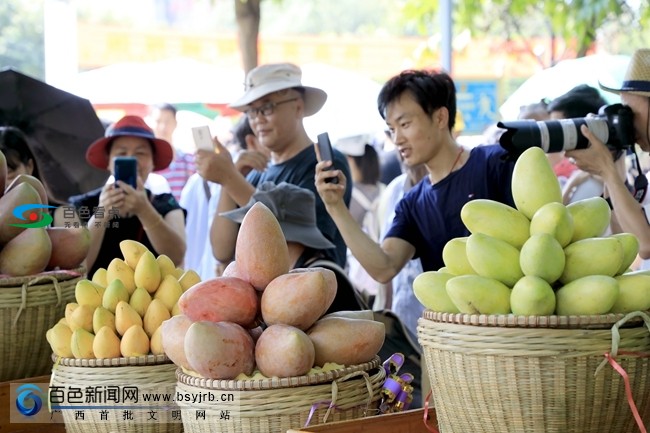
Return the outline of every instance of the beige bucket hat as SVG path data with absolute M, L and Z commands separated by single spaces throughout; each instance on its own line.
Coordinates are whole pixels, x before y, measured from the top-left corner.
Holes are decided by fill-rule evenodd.
M 650 97 L 650 49 L 640 49 L 634 52 L 627 69 L 624 80 L 620 88 L 611 88 L 599 83 L 602 89 L 613 93 L 620 93 L 624 92 L 644 96 Z
M 323 106 L 327 98 L 326 92 L 321 89 L 302 85 L 302 70 L 297 66 L 290 63 L 278 63 L 274 64 L 268 64 L 259 66 L 251 70 L 247 75 L 245 85 L 245 93 L 240 99 L 228 105 L 239 111 L 246 111 L 251 103 L 271 93 L 285 89 L 296 88 L 300 88 L 304 89 L 304 96 L 305 116 L 310 116 L 318 112 Z

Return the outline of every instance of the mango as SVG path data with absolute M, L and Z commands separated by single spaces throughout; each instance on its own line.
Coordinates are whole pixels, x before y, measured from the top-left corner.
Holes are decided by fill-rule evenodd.
M 564 316 L 573 315 L 598 315 L 608 313 L 614 305 L 619 295 L 619 287 L 618 283 L 614 278 L 604 275 L 588 275 L 570 282 L 556 291 L 556 314 Z
M 22 173 L 15 177 L 10 184 L 6 187 L 5 194 L 12 190 L 14 188 L 23 183 L 27 183 L 31 185 L 37 192 L 39 196 L 40 200 L 38 203 L 45 204 L 49 202 L 48 196 L 45 188 L 42 182 L 37 178 L 31 175 Z
M 573 218 L 570 212 L 564 204 L 555 202 L 550 202 L 538 209 L 533 216 L 530 223 L 530 236 L 542 233 L 546 233 L 552 235 L 564 249 L 571 241 L 574 231 L 574 227 Z
M 71 339 L 71 351 L 73 355 L 76 359 L 91 359 L 95 358 L 93 350 L 94 335 L 83 328 L 79 328 L 73 331 Z
M 148 308 L 143 319 L 144 329 L 148 336 L 151 338 L 156 329 L 160 327 L 163 322 L 171 318 L 170 311 L 160 299 L 153 299 Z
M 162 342 L 162 346 L 166 355 L 172 362 L 178 366 L 187 369 L 191 369 L 185 355 L 184 344 L 185 337 L 187 330 L 193 322 L 186 316 L 181 314 L 170 318 L 170 319 L 163 322 L 161 326 Z
M 68 303 L 65 308 L 64 317 L 66 321 L 66 323 L 70 323 L 71 316 L 73 312 L 78 306 L 79 305 L 75 302 L 71 302 L 73 303 Z
M 173 272 L 174 277 L 176 277 L 180 281 L 181 276 L 186 272 L 183 268 L 177 266 Z M 198 274 L 195 275 L 198 277 Z M 200 278 L 199 279 L 200 281 Z
M 604 238 L 587 238 L 572 243 L 564 249 L 566 258 L 565 266 L 562 274 L 559 279 L 561 283 L 566 284 L 570 282 L 589 275 L 599 275 L 614 276 L 619 270 L 623 261 L 624 255 L 622 244 L 616 238 L 610 237 Z
M 147 290 L 139 286 L 133 293 L 130 297 L 129 303 L 134 310 L 143 318 L 152 300 L 151 296 Z
M 516 315 L 531 316 L 544 316 L 551 315 L 555 312 L 556 302 L 555 293 L 549 283 L 545 280 L 536 276 L 523 276 L 514 286 L 510 295 L 510 304 L 512 313 Z
M 287 243 L 279 223 L 272 212 L 262 202 L 256 202 L 248 211 L 244 217 L 240 226 L 236 241 L 235 258 L 238 270 L 243 280 L 250 282 L 252 286 L 259 290 L 263 290 L 276 277 L 288 273 L 291 267 Z
M 471 266 L 478 275 L 497 280 L 511 288 L 523 275 L 520 265 L 520 251 L 516 248 L 504 241 L 481 233 L 475 233 L 470 235 L 467 241 L 466 251 L 468 260 Z
M 385 340 L 385 325 L 381 322 L 371 320 L 351 319 L 336 317 L 319 319 L 307 332 L 314 346 L 315 352 L 314 365 L 322 367 L 325 363 L 330 362 L 346 365 L 355 365 L 370 361 L 377 355 Z
M 233 260 L 226 266 L 221 275 L 222 276 L 230 276 L 235 277 L 242 278 L 239 274 L 238 272 L 236 260 Z
M 140 258 L 146 251 L 149 251 L 147 247 L 138 241 L 128 239 L 120 242 L 119 246 L 122 253 L 124 259 L 123 261 L 134 271 Z
M 87 279 L 83 279 L 78 281 L 75 287 L 75 299 L 79 305 L 87 305 L 93 308 L 96 308 L 102 305 L 103 294 L 105 290 L 104 287 L 98 285 Z
M 105 288 L 108 286 L 107 276 L 107 272 L 105 268 L 98 268 L 93 275 L 91 280 L 92 282 L 101 286 Z
M 32 228 L 21 232 L 9 241 L 0 251 L 0 274 L 5 274 L 13 276 L 24 276 L 37 274 L 45 270 L 49 261 L 52 248 L 51 242 L 45 229 L 41 228 Z M 0 234 L 6 230 L 5 226 L 1 226 Z
M 593 197 L 570 203 L 567 207 L 572 217 L 574 224 L 574 232 L 571 241 L 572 243 L 583 239 L 602 236 L 610 223 L 611 215 L 611 210 L 606 200 L 601 197 Z
M 171 311 L 171 315 L 174 316 L 176 316 L 182 314 L 181 310 L 180 312 L 180 308 L 177 302 L 173 307 Z
M 108 326 L 102 326 L 96 334 L 93 343 L 93 352 L 96 358 L 117 358 L 121 356 L 120 345 L 120 338 L 116 335 L 114 330 Z
M 153 333 L 150 339 L 150 350 L 152 354 L 157 355 L 162 355 L 165 353 L 162 344 L 162 328 L 160 325 Z
M 458 313 L 460 312 L 448 295 L 446 291 L 446 285 L 447 281 L 456 276 L 452 274 L 436 271 L 430 271 L 422 273 L 415 278 L 413 282 L 413 290 L 416 297 L 421 304 L 426 308 L 430 310 L 439 312 Z
M 134 292 L 136 287 L 134 277 L 134 271 L 129 266 L 129 265 L 119 258 L 115 258 L 108 264 L 106 277 L 109 286 L 114 280 L 120 280 L 122 284 L 126 289 L 129 296 Z
M 562 274 L 565 266 L 565 252 L 561 245 L 554 236 L 548 233 L 540 233 L 531 236 L 521 249 L 520 254 L 520 264 L 523 274 L 527 276 L 536 276 L 541 278 L 552 285 Z
M 28 183 L 20 183 L 10 191 L 7 191 L 0 200 L 0 232 L 0 246 L 4 245 L 26 229 L 22 227 L 13 226 L 12 224 L 23 224 L 30 221 L 17 218 L 13 214 L 13 210 L 18 206 L 26 204 L 42 204 L 40 196 L 33 186 Z M 42 212 L 44 209 L 37 209 L 36 212 Z M 25 219 L 29 216 L 25 215 Z
M 261 313 L 264 321 L 267 325 L 280 324 L 290 325 L 302 330 L 306 330 L 316 322 L 328 310 L 335 298 L 337 289 L 336 277 L 333 271 L 319 267 L 295 269 L 289 273 L 281 275 L 269 282 L 262 295 L 261 302 Z
M 623 260 L 620 267 L 616 274 L 619 275 L 625 273 L 632 264 L 636 258 L 639 251 L 640 245 L 638 238 L 634 234 L 630 233 L 619 233 L 610 236 L 620 241 L 623 249 Z
M 629 274 L 622 275 L 614 277 L 618 283 L 619 289 L 619 293 L 613 306 L 610 311 L 612 313 L 628 313 L 634 311 L 645 311 L 650 310 L 650 275 L 638 274 L 631 275 Z
M 514 166 L 511 183 L 512 195 L 516 208 L 530 220 L 538 209 L 547 204 L 553 202 L 562 203 L 562 194 L 559 182 L 543 150 L 538 147 L 530 147 L 523 152 L 518 158 Z
M 94 308 L 87 305 L 78 305 L 71 313 L 69 317 L 66 318 L 68 325 L 73 332 L 78 329 L 81 328 L 89 332 L 93 332 L 93 320 Z
M 183 291 L 184 292 L 196 284 L 200 283 L 201 279 L 197 272 L 193 270 L 189 269 L 189 270 L 185 271 L 178 277 L 178 281 Z
M 305 332 L 295 327 L 282 324 L 274 324 L 265 329 L 259 337 L 255 346 L 255 359 L 257 367 L 265 377 L 284 377 L 301 376 L 307 374 L 314 365 L 315 355 L 314 345 Z
M 118 302 L 116 306 L 115 313 L 115 329 L 122 337 L 131 326 L 136 325 L 142 327 L 143 325 L 143 320 L 137 312 L 130 306 L 128 302 L 122 300 Z
M 462 276 L 457 276 L 448 280 L 446 286 L 446 290 L 449 297 L 461 313 L 472 314 L 506 314 L 510 313 L 510 301 L 511 289 L 497 280 L 476 275 L 466 275 Z
M 46 338 L 53 352 L 57 356 L 67 358 L 73 357 L 71 346 L 72 331 L 66 324 L 58 323 L 46 332 Z
M 95 309 L 93 316 L 93 333 L 97 334 L 97 333 L 102 327 L 106 326 L 110 328 L 115 332 L 116 330 L 115 319 L 115 315 L 110 311 L 100 306 Z
M 355 319 L 374 320 L 374 314 L 372 310 L 357 310 L 353 311 L 337 311 L 327 314 L 321 318 L 335 317 L 339 317 Z
M 258 308 L 258 300 L 255 289 L 247 282 L 238 278 L 230 277 L 219 277 L 207 280 L 194 285 L 179 298 L 178 302 L 181 312 L 194 322 L 203 321 L 221 322 L 226 321 L 246 326 L 254 321 Z
M 468 260 L 466 250 L 467 237 L 457 237 L 459 238 L 454 238 L 448 241 L 443 248 L 442 256 L 445 266 L 451 274 L 458 275 L 477 274 L 471 266 Z
M 122 337 L 120 343 L 120 351 L 123 357 L 135 357 L 149 355 L 150 347 L 149 338 L 141 326 L 134 325 L 127 329 Z
M 160 284 L 161 280 L 161 275 L 157 260 L 151 251 L 147 251 L 142 254 L 134 271 L 134 280 L 136 288 L 141 287 L 145 288 L 150 294 L 155 292 Z
M 82 265 L 90 248 L 90 230 L 86 227 L 47 227 L 46 232 L 50 239 L 52 246 L 51 256 L 46 268 L 49 269 L 75 269 Z
M 471 233 L 482 233 L 504 241 L 519 249 L 529 237 L 530 225 L 530 221 L 524 214 L 508 205 L 493 200 L 483 199 L 476 199 L 468 202 L 462 207 L 460 215 L 463 222 L 467 228 Z
M 169 275 L 173 276 L 175 271 L 176 267 L 172 260 L 168 256 L 164 254 L 160 254 L 156 259 L 158 266 L 160 270 L 161 277 L 163 280 L 165 276 Z
M 102 302 L 102 306 L 113 313 L 115 313 L 117 304 L 121 301 L 128 302 L 129 300 L 129 293 L 128 291 L 120 279 L 113 279 L 108 285 L 105 290 L 103 295 Z
M 199 321 L 189 326 L 185 335 L 184 344 L 184 352 L 192 370 L 207 378 L 228 380 L 233 379 L 241 373 L 249 375 L 253 372 L 255 361 L 253 340 L 246 330 L 237 324 L 225 321 L 216 323 L 205 321 Z
M 176 304 L 183 293 L 183 289 L 177 279 L 172 275 L 166 275 L 163 279 L 154 295 L 154 299 L 159 299 L 164 304 L 168 311 L 171 311 Z

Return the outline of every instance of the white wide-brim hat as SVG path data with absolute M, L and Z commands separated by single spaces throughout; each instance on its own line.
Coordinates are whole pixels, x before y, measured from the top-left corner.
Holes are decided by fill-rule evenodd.
M 650 97 L 650 49 L 638 49 L 633 55 L 628 66 L 621 88 L 611 88 L 599 83 L 601 88 L 606 91 L 619 94 L 624 92 L 644 96 Z
M 245 93 L 241 98 L 228 105 L 232 108 L 242 112 L 246 111 L 253 102 L 271 93 L 282 90 L 293 88 L 300 88 L 304 89 L 304 108 L 305 116 L 310 116 L 318 112 L 323 106 L 327 99 L 327 93 L 321 89 L 302 85 L 301 81 L 302 75 L 301 69 L 296 65 L 289 63 L 279 63 L 275 64 L 268 64 L 259 66 L 251 70 L 247 75 L 245 85 Z

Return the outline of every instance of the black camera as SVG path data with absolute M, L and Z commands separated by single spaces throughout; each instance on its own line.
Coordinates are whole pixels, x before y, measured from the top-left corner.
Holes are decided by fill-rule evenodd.
M 542 121 L 526 120 L 507 122 L 498 122 L 497 127 L 507 130 L 499 138 L 500 145 L 512 155 L 517 156 L 530 147 L 536 146 L 541 148 L 547 153 L 586 148 L 590 144 L 580 131 L 581 125 L 586 124 L 595 136 L 608 146 L 610 150 L 615 151 L 620 155 L 622 151 L 634 145 L 635 135 L 633 120 L 634 114 L 630 108 L 621 104 L 614 104 L 601 107 L 598 114 L 592 117 Z

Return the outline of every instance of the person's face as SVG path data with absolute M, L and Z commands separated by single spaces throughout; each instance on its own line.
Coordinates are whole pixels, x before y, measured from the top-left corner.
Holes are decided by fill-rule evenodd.
M 623 104 L 629 106 L 632 110 L 634 114 L 635 142 L 646 152 L 650 152 L 650 118 L 649 120 L 650 112 L 649 106 L 650 104 L 650 98 L 646 96 L 642 96 L 623 92 L 621 95 L 621 100 Z
M 32 175 L 34 166 L 32 160 L 29 160 L 27 164 L 20 162 L 20 161 L 15 164 L 15 168 L 11 168 L 8 164 L 7 166 L 6 185 L 10 185 L 13 180 L 21 174 Z
M 386 123 L 392 135 L 392 139 L 404 163 L 408 166 L 414 166 L 418 164 L 425 164 L 435 157 L 440 147 L 445 133 L 449 132 L 447 126 L 446 110 L 442 108 L 437 110 L 431 115 L 426 114 L 409 92 L 405 92 L 400 97 L 389 104 L 386 111 Z
M 148 175 L 153 171 L 153 153 L 152 146 L 149 141 L 144 138 L 138 137 L 118 137 L 113 141 L 109 155 L 109 170 L 114 175 L 114 169 L 113 158 L 117 156 L 131 156 L 137 158 L 137 167 L 138 175 L 144 183 L 147 179 Z
M 167 110 L 154 109 L 151 114 L 151 117 L 153 121 L 153 128 L 154 134 L 157 138 L 161 138 L 171 143 L 172 141 L 172 136 L 177 126 L 177 122 L 175 116 L 171 111 Z
M 251 103 L 247 111 L 250 125 L 259 143 L 272 152 L 280 152 L 286 148 L 298 134 L 303 116 L 303 102 L 300 94 L 294 90 L 289 90 L 272 93 Z

